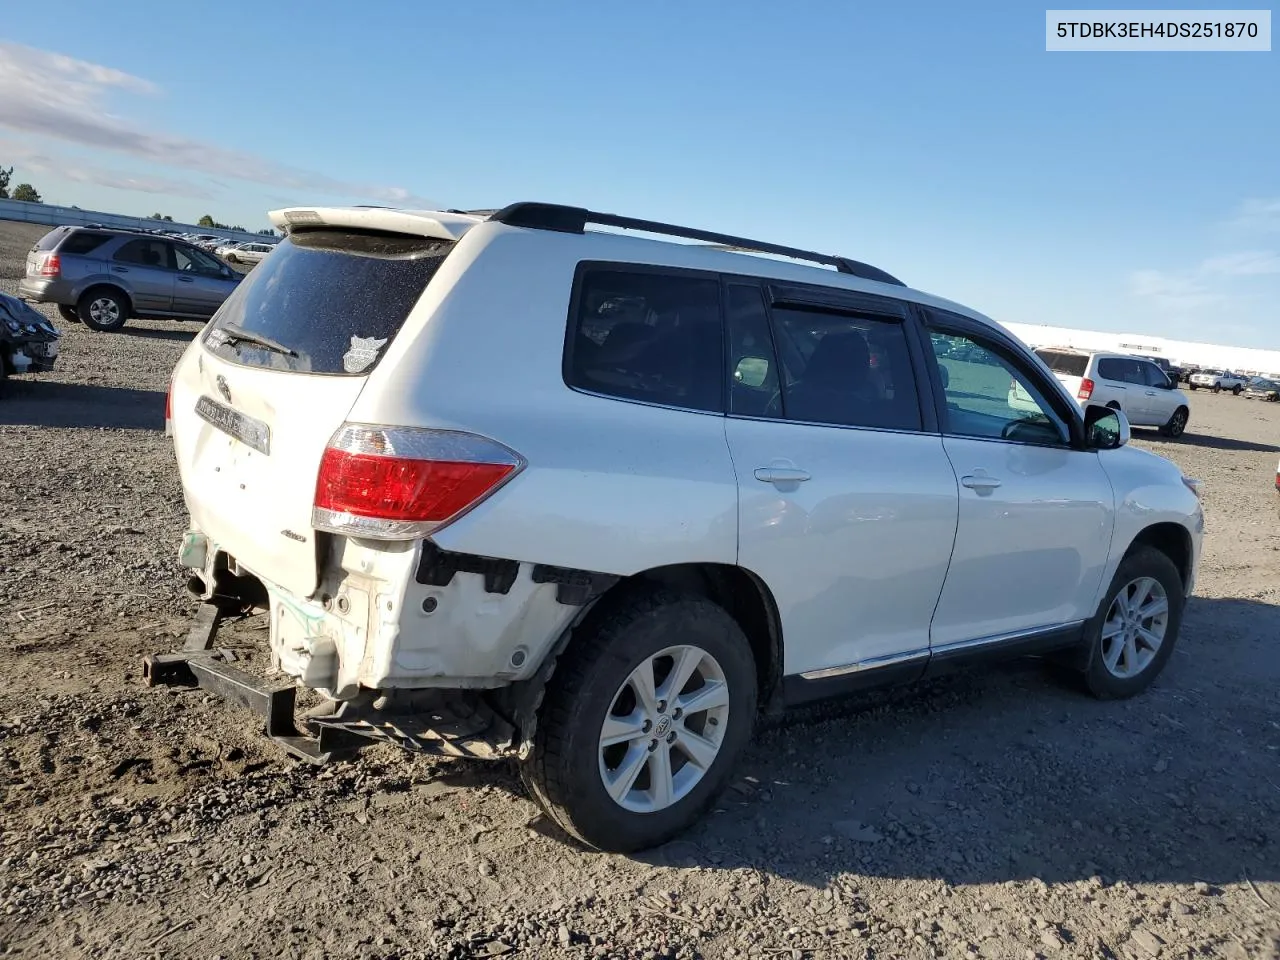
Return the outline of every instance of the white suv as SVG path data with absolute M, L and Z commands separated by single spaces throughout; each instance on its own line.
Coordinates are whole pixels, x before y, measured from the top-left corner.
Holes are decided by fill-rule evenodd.
M 876 684 L 913 679 L 972 656 L 1052 653 L 1073 663 L 1094 695 L 1125 698 L 1145 688 L 1169 661 L 1201 547 L 1202 517 L 1195 486 L 1171 462 L 1129 446 L 1124 414 L 1099 407 L 1083 412 L 1027 349 L 993 322 L 855 261 L 570 207 L 520 203 L 488 217 L 375 209 L 288 209 L 271 215 L 289 237 L 244 281 L 177 365 L 168 414 L 191 524 L 180 553 L 206 606 L 185 650 L 147 659 L 147 682 L 195 682 L 266 713 L 269 733 L 296 753 L 320 760 L 373 740 L 462 757 L 518 757 L 531 793 L 564 829 L 596 847 L 627 851 L 662 842 L 694 822 L 725 783 L 760 714 Z M 248 608 L 266 609 L 273 682 L 236 667 L 212 642 L 219 615 Z M 823 263 L 835 270 L 617 232 L 626 228 Z M 318 691 L 326 700 L 295 724 L 295 689 Z M 1011 377 L 1034 402 L 1030 410 L 1008 404 Z
M 1189 380 L 1190 389 L 1194 391 L 1201 388 L 1208 389 L 1215 393 L 1229 390 L 1238 397 L 1248 385 L 1248 378 L 1229 371 L 1210 369 L 1200 371 L 1192 374 Z
M 1077 351 L 1067 348 L 1042 348 L 1034 351 L 1082 407 L 1097 405 L 1123 411 L 1131 424 L 1158 427 L 1161 433 L 1170 437 L 1182 436 L 1189 419 L 1189 400 L 1156 363 L 1141 357 L 1115 353 Z

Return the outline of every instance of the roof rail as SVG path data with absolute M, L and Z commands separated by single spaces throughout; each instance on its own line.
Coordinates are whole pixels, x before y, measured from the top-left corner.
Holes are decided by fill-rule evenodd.
M 764 253 L 833 266 L 841 273 L 889 284 L 905 286 L 900 280 L 877 267 L 851 259 L 682 226 L 591 211 L 584 208 L 537 202 L 517 202 L 491 214 L 490 220 L 513 226 L 570 233 L 584 233 L 587 224 L 602 225 L 700 241 L 746 251 Z

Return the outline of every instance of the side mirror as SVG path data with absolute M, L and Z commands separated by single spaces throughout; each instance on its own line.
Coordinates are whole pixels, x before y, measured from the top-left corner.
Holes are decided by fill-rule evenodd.
M 1125 415 L 1121 410 L 1097 405 L 1091 405 L 1085 409 L 1085 429 L 1087 445 L 1092 449 L 1103 450 L 1116 449 L 1127 444 L 1131 436 L 1130 425 Z
M 734 380 L 749 387 L 758 388 L 764 384 L 768 376 L 769 370 L 768 361 L 762 358 L 748 357 L 742 357 L 734 371 Z
M 949 387 L 949 370 L 946 365 L 939 363 L 938 367 L 941 381 L 944 390 Z

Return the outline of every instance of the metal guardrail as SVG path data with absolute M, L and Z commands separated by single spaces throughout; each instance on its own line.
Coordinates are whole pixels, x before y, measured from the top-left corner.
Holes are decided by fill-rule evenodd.
M 204 233 L 239 241 L 251 241 L 265 239 L 263 235 L 250 232 L 207 227 L 190 224 L 135 217 L 43 203 L 36 203 L 0 198 L 0 220 L 5 220 L 57 226 L 63 225 L 86 226 L 90 224 L 127 229 L 153 230 L 157 229 L 172 230 L 182 233 Z

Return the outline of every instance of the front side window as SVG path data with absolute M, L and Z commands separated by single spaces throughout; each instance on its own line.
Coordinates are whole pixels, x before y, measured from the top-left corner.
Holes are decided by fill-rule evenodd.
M 1168 388 L 1171 386 L 1170 379 L 1162 369 L 1157 364 L 1148 362 L 1142 364 L 1146 378 L 1146 385 L 1159 388 Z
M 175 245 L 174 249 L 177 268 L 180 272 L 186 272 L 209 276 L 222 276 L 222 270 L 221 265 L 211 257 L 198 249 Z
M 575 311 L 571 318 L 565 377 L 570 386 L 618 398 L 695 410 L 719 412 L 723 410 L 723 345 L 719 281 L 708 278 L 606 267 L 587 269 L 581 276 Z
M 1043 444 L 1062 444 L 1067 442 L 1069 434 L 1066 426 L 1031 378 L 996 346 L 965 335 L 934 330 L 930 335 L 944 390 L 946 403 L 945 432 L 955 435 Z
M 789 420 L 835 425 L 910 430 L 922 430 L 922 418 L 903 324 L 869 315 L 821 312 L 785 307 L 773 309 L 774 335 L 781 364 L 783 415 Z

